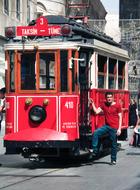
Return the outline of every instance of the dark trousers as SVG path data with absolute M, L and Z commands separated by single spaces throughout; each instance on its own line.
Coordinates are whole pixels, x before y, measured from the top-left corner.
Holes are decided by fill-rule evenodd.
M 140 133 L 134 133 L 133 138 L 133 146 L 138 147 L 140 147 Z
M 0 132 L 1 130 L 1 125 L 3 118 L 3 114 L 4 113 L 0 112 Z
M 117 157 L 117 134 L 116 136 L 117 131 L 118 130 L 114 129 L 107 125 L 102 126 L 101 128 L 99 128 L 96 130 L 95 131 L 92 138 L 92 147 L 94 152 L 97 153 L 98 153 L 98 145 L 99 139 L 102 135 L 107 134 L 109 134 L 109 137 L 111 141 L 111 161 L 116 161 Z

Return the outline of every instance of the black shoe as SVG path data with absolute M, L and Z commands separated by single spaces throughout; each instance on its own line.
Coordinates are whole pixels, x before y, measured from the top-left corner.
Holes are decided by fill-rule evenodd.
M 112 165 L 116 165 L 116 161 L 113 161 L 112 159 L 111 164 Z
M 2 166 L 1 162 L 0 164 L 0 168 Z
M 93 151 L 92 154 L 93 157 L 97 157 L 97 153 Z
M 97 157 L 97 153 L 92 150 L 94 149 L 89 149 L 89 159 L 92 159 Z
M 97 156 L 97 153 L 92 149 L 88 149 L 89 153 L 93 155 L 93 156 Z

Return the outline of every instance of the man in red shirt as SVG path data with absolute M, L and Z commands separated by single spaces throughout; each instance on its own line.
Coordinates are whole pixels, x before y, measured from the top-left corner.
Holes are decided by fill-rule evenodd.
M 114 101 L 113 94 L 112 92 L 107 92 L 105 95 L 106 101 L 104 104 L 97 108 L 96 107 L 93 101 L 94 100 L 91 100 L 92 106 L 95 113 L 96 114 L 100 114 L 98 113 L 103 112 L 105 117 L 105 125 L 104 125 L 96 130 L 94 132 L 92 140 L 92 146 L 93 150 L 92 152 L 92 156 L 96 156 L 98 152 L 98 143 L 99 137 L 100 137 L 105 134 L 108 133 L 111 140 L 111 164 L 115 165 L 116 164 L 117 148 L 117 135 L 118 137 L 121 133 L 122 118 L 121 107 L 121 106 Z

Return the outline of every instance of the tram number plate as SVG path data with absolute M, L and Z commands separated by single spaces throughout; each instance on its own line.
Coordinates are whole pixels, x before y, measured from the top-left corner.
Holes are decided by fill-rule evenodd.
M 73 101 L 66 101 L 65 106 L 67 109 L 73 109 L 74 108 L 74 104 Z

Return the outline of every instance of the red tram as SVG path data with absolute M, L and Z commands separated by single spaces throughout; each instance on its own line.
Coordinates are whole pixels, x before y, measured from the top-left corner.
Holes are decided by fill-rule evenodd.
M 88 101 L 90 97 L 94 99 L 97 106 L 105 99 L 104 95 L 106 91 L 113 91 L 116 101 L 122 103 L 123 119 L 122 130 L 126 130 L 128 126 L 128 104 L 129 100 L 128 85 L 128 67 L 127 63 L 129 59 L 127 52 L 119 47 L 120 45 L 104 34 L 91 30 L 83 24 L 80 24 L 73 20 L 60 16 L 45 16 L 33 21 L 27 26 L 18 26 L 17 28 L 9 27 L 5 30 L 6 35 L 10 40 L 5 46 L 6 62 L 7 66 L 6 81 L 6 133 L 4 137 L 4 145 L 6 148 L 6 154 L 21 154 L 27 158 L 37 157 L 40 158 L 80 154 L 80 150 L 85 151 L 91 146 L 91 136 L 95 129 L 104 124 L 104 114 L 95 116 L 92 112 Z

